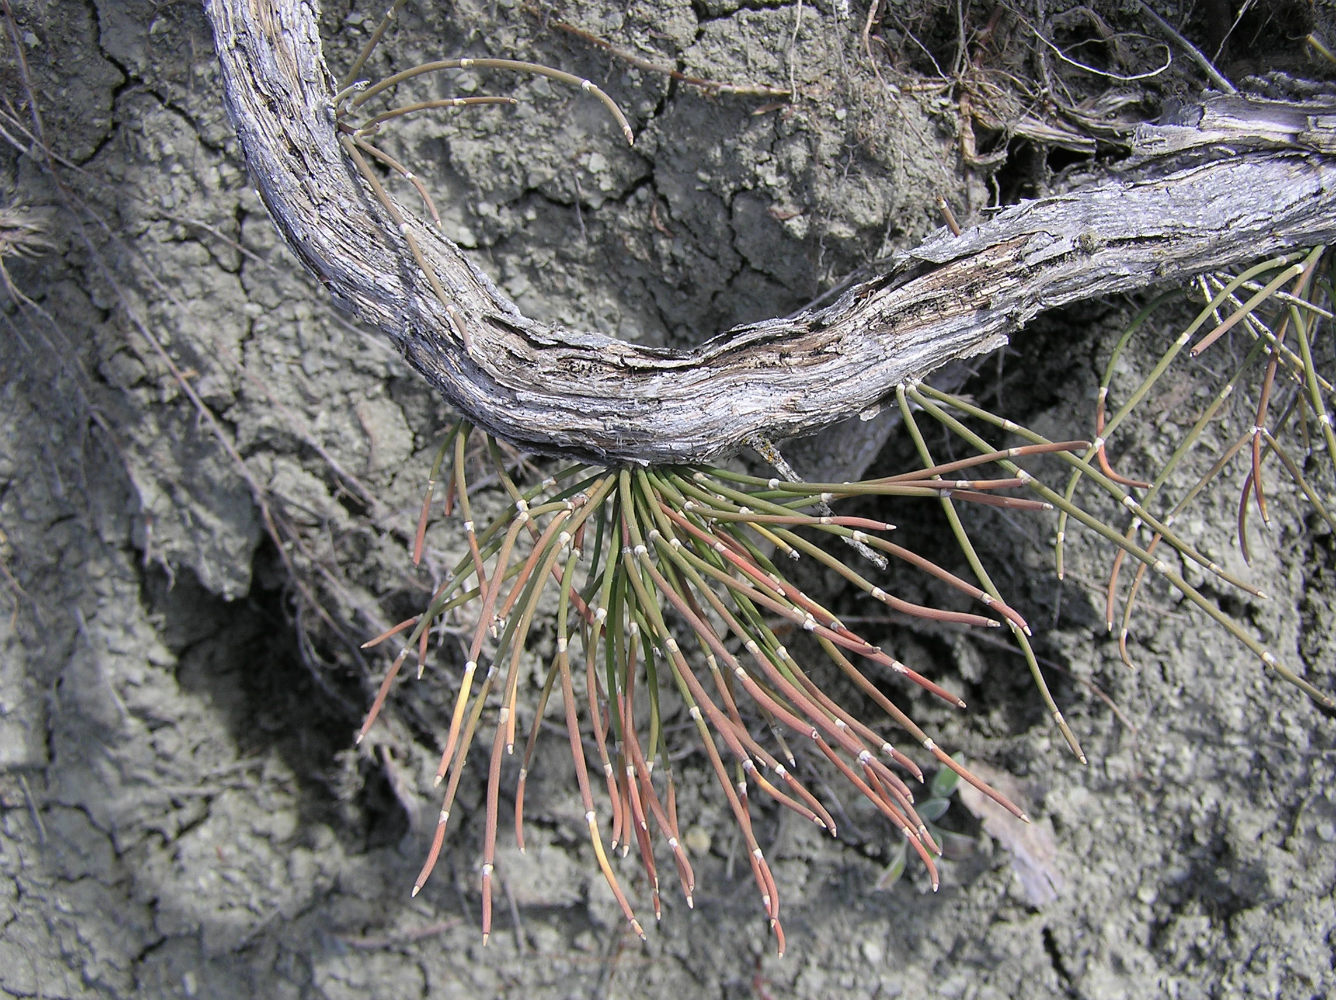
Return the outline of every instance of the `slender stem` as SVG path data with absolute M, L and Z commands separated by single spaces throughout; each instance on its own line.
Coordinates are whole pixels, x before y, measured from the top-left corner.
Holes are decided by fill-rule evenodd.
M 1087 763 L 1087 757 L 1050 692 L 1027 634 L 1013 623 L 1009 622 L 1013 635 L 1021 649 L 1041 697 L 1072 752 L 1082 764 Z M 981 587 L 995 599 L 1001 601 L 1001 595 L 979 557 L 950 497 L 944 496 L 940 502 L 958 546 L 969 564 Z M 925 439 L 918 427 L 904 389 L 897 388 L 897 397 L 905 424 L 925 465 L 930 466 L 934 464 Z M 922 397 L 914 393 L 915 401 L 923 405 Z M 1001 460 L 1005 467 L 1012 464 L 1008 460 Z M 935 418 L 937 411 L 929 410 Z

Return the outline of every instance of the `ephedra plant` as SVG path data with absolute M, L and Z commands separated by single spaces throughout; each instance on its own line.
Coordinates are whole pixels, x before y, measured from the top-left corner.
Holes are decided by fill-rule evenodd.
M 420 613 L 368 643 L 399 645 L 358 738 L 366 736 L 410 659 L 422 675 L 443 622 L 468 622 L 436 779 L 445 787 L 436 834 L 413 891 L 423 886 L 439 857 L 465 768 L 487 768 L 481 874 L 483 936 L 489 934 L 503 795 L 513 799 L 514 836 L 523 847 L 525 787 L 544 717 L 562 719 L 593 853 L 631 928 L 642 933 L 640 913 L 611 856 L 635 848 L 656 918 L 664 865 L 690 905 L 696 883 L 679 816 L 667 719 L 685 713 L 743 839 L 763 910 L 783 949 L 779 889 L 752 823 L 759 796 L 835 834 L 836 822 L 808 774 L 821 759 L 885 816 L 935 881 L 936 839 L 914 805 L 921 760 L 948 769 L 1018 815 L 1021 811 L 955 760 L 896 703 L 903 685 L 916 685 L 954 707 L 964 702 L 930 678 L 931 665 L 908 664 L 865 638 L 792 578 L 796 560 L 820 565 L 895 613 L 1011 633 L 1072 753 L 1085 756 L 1045 685 L 1024 613 L 1007 602 L 972 543 L 961 508 L 982 503 L 1057 517 L 1056 572 L 1073 522 L 1109 542 L 1108 622 L 1125 643 L 1144 578 L 1154 575 L 1246 646 L 1265 668 L 1330 708 L 1331 696 L 1219 607 L 1216 589 L 1256 590 L 1199 552 L 1175 524 L 1201 490 L 1225 488 L 1227 469 L 1242 462 L 1239 541 L 1246 546 L 1248 510 L 1265 517 L 1269 481 L 1284 475 L 1329 522 L 1333 260 L 1321 244 L 1336 237 L 1336 165 L 1323 155 L 1318 106 L 1236 98 L 1204 102 L 1194 124 L 1144 130 L 1133 165 L 1066 195 L 1018 206 L 965 233 L 940 232 L 885 273 L 852 285 L 827 306 L 729 332 L 690 352 L 657 351 L 543 324 L 524 316 L 440 234 L 430 192 L 409 166 L 376 143 L 378 132 L 406 116 L 510 98 L 396 100 L 396 86 L 418 76 L 466 69 L 541 74 L 603 101 L 628 143 L 633 126 L 596 85 L 550 68 L 506 59 L 441 59 L 367 82 L 360 77 L 394 10 L 335 91 L 328 88 L 316 30 L 304 5 L 277 3 L 261 19 L 244 0 L 214 0 L 209 7 L 240 143 L 291 248 L 354 313 L 386 334 L 464 416 L 445 434 L 429 476 L 413 557 L 419 558 L 436 513 L 460 526 L 466 550 Z M 1148 313 L 1117 344 L 1089 426 L 1055 441 L 927 381 L 944 362 L 993 348 L 1040 310 L 1088 296 L 1177 280 L 1200 297 L 1200 311 L 1138 386 L 1114 384 L 1118 359 Z M 1116 436 L 1183 353 L 1201 353 L 1226 334 L 1247 346 L 1166 466 L 1146 483 L 1115 467 Z M 856 482 L 803 482 L 771 443 L 876 406 L 893 406 L 919 457 L 915 468 Z M 940 505 L 969 573 L 964 577 L 918 554 L 881 520 L 837 512 L 842 501 L 878 495 Z M 1185 496 L 1164 497 L 1168 475 L 1206 443 L 1243 395 L 1247 419 Z M 959 609 L 919 605 L 887 590 L 891 562 L 959 594 Z M 537 483 L 514 478 L 501 442 L 559 458 Z M 532 636 L 555 637 L 536 700 L 519 692 Z M 873 720 L 836 701 L 822 684 L 834 671 L 879 710 Z M 505 495 L 500 513 L 483 520 L 472 484 L 485 472 Z M 724 461 L 745 445 L 773 465 L 772 474 L 748 475 Z M 518 785 L 503 790 L 503 762 L 519 757 Z M 943 430 L 969 457 L 937 455 Z M 1246 205 L 1218 192 L 1247 188 Z

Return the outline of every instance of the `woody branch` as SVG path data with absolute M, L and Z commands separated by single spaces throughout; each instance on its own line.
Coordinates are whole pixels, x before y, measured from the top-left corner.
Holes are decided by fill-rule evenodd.
M 1101 178 L 1007 210 L 958 236 L 941 230 L 876 276 L 853 285 L 827 306 L 729 330 L 688 351 L 656 351 L 596 333 L 568 330 L 524 316 L 456 246 L 407 207 L 399 206 L 400 228 L 344 156 L 312 0 L 207 0 L 226 97 L 253 180 L 288 245 L 351 315 L 390 338 L 412 366 L 474 423 L 525 448 L 612 464 L 697 462 L 736 450 L 753 434 L 782 438 L 806 434 L 877 405 L 895 386 L 926 377 L 942 364 L 996 348 L 1040 311 L 1082 299 L 1152 285 L 1336 237 L 1336 107 L 1218 96 L 1206 98 L 1172 124 L 1142 126 L 1131 159 Z M 410 253 L 406 235 L 411 235 L 446 295 L 443 303 Z

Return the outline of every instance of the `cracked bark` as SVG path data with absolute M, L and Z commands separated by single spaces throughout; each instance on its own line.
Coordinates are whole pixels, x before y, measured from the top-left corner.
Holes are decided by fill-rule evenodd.
M 1040 311 L 1090 297 L 1133 289 L 1336 238 L 1336 105 L 1211 96 L 1177 114 L 1174 123 L 1139 128 L 1132 157 L 1106 175 L 1054 196 L 1011 208 L 956 237 L 943 230 L 822 308 L 735 328 L 683 353 L 639 347 L 596 333 L 565 330 L 524 316 L 458 248 L 404 205 L 399 209 L 453 304 L 447 312 L 414 262 L 403 237 L 341 151 L 312 0 L 205 0 L 222 70 L 225 95 L 252 177 L 288 245 L 346 310 L 393 341 L 411 365 L 476 424 L 527 449 L 605 462 L 695 462 L 737 450 L 749 436 L 796 437 L 875 407 L 895 385 L 924 377 L 946 363 L 995 349 Z

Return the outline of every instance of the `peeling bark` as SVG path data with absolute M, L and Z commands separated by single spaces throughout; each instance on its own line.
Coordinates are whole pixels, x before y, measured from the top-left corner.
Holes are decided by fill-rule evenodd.
M 205 0 L 223 73 L 225 94 L 248 165 L 274 221 L 297 256 L 355 318 L 389 336 L 410 363 L 453 404 L 488 431 L 533 451 L 573 455 L 602 463 L 699 461 L 736 450 L 751 435 L 799 436 L 874 407 L 896 385 L 924 377 L 945 363 L 993 349 L 1040 311 L 1089 297 L 1134 289 L 1336 238 L 1336 168 L 1332 102 L 1289 103 L 1232 96 L 1207 97 L 1166 124 L 1139 128 L 1132 157 L 1109 174 L 1054 196 L 1018 205 L 957 236 L 941 230 L 876 276 L 852 285 L 828 306 L 729 330 L 683 353 L 644 348 L 599 334 L 566 330 L 525 317 L 457 247 L 405 206 L 399 209 L 453 305 L 443 306 L 414 262 L 403 236 L 342 152 L 336 131 L 330 78 L 324 62 L 311 0 Z

